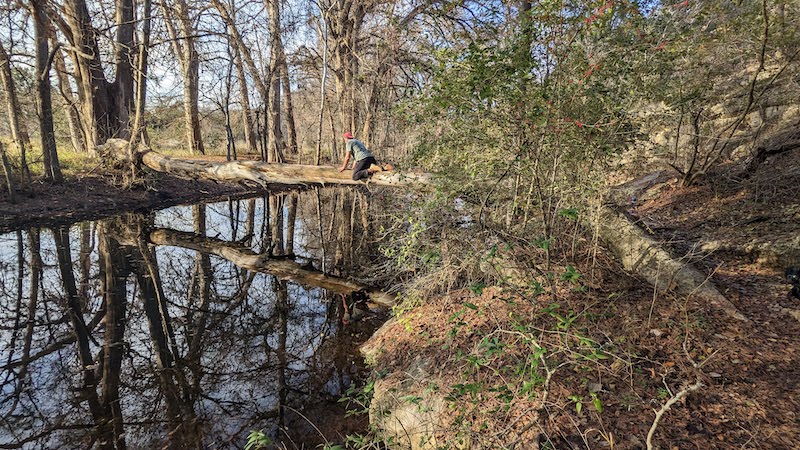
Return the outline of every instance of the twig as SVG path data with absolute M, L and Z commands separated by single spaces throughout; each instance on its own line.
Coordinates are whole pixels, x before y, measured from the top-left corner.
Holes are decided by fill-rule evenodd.
M 291 407 L 287 405 L 282 405 L 280 406 L 291 411 L 298 415 L 314 428 L 314 429 L 325 442 L 329 442 L 325 435 L 322 432 L 311 420 L 296 409 Z M 288 438 L 288 433 L 287 436 Z
M 698 380 L 695 384 L 693 384 L 682 390 L 673 396 L 657 411 L 655 411 L 655 417 L 652 425 L 647 435 L 646 444 L 648 450 L 653 450 L 652 438 L 663 415 L 670 410 L 671 406 L 680 401 L 683 397 L 689 393 L 697 390 L 704 386 L 702 382 Z

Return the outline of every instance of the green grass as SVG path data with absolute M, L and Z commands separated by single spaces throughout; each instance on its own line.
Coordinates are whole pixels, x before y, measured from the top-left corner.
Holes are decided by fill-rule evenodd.
M 65 177 L 73 177 L 82 175 L 97 169 L 100 164 L 100 159 L 91 156 L 87 153 L 75 151 L 69 142 L 57 143 L 57 150 L 59 162 L 62 172 Z M 43 174 L 43 163 L 41 146 L 39 142 L 31 141 L 31 147 L 27 148 L 26 157 L 27 163 L 33 177 L 41 177 Z M 15 173 L 19 173 L 21 157 L 17 148 L 8 136 L 0 136 L 0 140 L 4 144 Z

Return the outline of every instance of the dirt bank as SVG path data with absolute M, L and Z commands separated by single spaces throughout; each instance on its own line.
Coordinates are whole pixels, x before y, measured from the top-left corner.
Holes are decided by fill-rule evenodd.
M 123 211 L 136 212 L 188 203 L 221 199 L 232 196 L 256 195 L 265 191 L 260 188 L 228 183 L 218 183 L 207 181 L 186 180 L 166 174 L 151 174 L 131 188 L 120 188 L 120 179 L 112 174 L 75 177 L 59 184 L 36 181 L 30 185 L 28 191 L 19 193 L 17 204 L 9 204 L 6 192 L 0 193 L 0 232 L 13 230 L 35 225 L 51 226 L 85 220 L 92 220 L 110 216 Z
M 582 280 L 580 288 L 559 290 L 556 302 L 548 295 L 533 295 L 524 289 L 492 288 L 479 292 L 462 291 L 427 301 L 397 318 L 370 342 L 380 400 L 398 410 L 403 403 L 415 405 L 419 414 L 439 410 L 431 430 L 437 445 L 477 448 L 558 449 L 647 448 L 649 438 L 654 448 L 681 449 L 800 448 L 798 425 L 800 406 L 800 321 L 791 312 L 800 310 L 800 302 L 786 297 L 790 287 L 782 275 L 786 264 L 796 264 L 800 215 L 800 154 L 799 150 L 770 161 L 750 180 L 718 179 L 700 186 L 682 187 L 673 182 L 659 185 L 644 198 L 630 198 L 630 214 L 639 218 L 641 226 L 676 256 L 700 269 L 750 322 L 736 321 L 712 305 L 680 296 L 655 293 L 645 282 L 627 274 L 603 251 L 594 267 L 578 266 L 580 272 L 594 271 L 594 280 Z M 656 411 L 664 411 L 655 427 Z

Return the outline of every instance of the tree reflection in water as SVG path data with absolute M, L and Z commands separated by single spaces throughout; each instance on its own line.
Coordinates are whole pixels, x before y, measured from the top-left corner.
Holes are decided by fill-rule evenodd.
M 259 198 L 167 209 L 147 215 L 130 214 L 107 220 L 51 229 L 30 229 L 0 236 L 0 322 L 3 390 L 0 396 L 0 447 L 193 448 L 241 447 L 251 429 L 261 429 L 291 447 L 321 442 L 317 427 L 331 440 L 364 426 L 363 419 L 346 419 L 337 398 L 360 371 L 356 340 L 368 336 L 379 321 L 376 316 L 343 331 L 340 293 L 353 283 L 337 276 L 365 274 L 364 268 L 378 257 L 368 244 L 370 222 L 364 193 L 346 189 L 285 193 Z M 308 284 L 322 278 L 333 291 Z M 154 245 L 157 230 L 166 242 Z M 328 276 L 313 272 L 325 267 Z

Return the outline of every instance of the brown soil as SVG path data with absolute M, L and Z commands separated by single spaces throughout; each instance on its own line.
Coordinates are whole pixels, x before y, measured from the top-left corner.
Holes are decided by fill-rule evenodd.
M 670 183 L 630 210 L 677 255 L 687 255 L 752 323 L 743 324 L 705 304 L 689 299 L 653 294 L 652 288 L 626 274 L 606 255 L 600 257 L 593 280 L 584 281 L 584 293 L 561 285 L 555 309 L 552 298 L 507 288 L 488 288 L 479 295 L 465 290 L 435 299 L 404 314 L 382 336 L 374 371 L 389 374 L 385 380 L 399 387 L 419 361 L 436 361 L 428 367 L 431 394 L 446 398 L 448 407 L 438 440 L 452 444 L 465 437 L 479 448 L 643 449 L 657 410 L 677 393 L 698 382 L 703 386 L 676 402 L 663 416 L 651 440 L 656 449 L 800 449 L 800 320 L 789 314 L 800 309 L 800 301 L 788 299 L 781 258 L 767 258 L 752 251 L 750 242 L 778 244 L 800 233 L 800 151 L 770 162 L 751 180 L 683 188 Z M 554 375 L 546 387 L 544 363 L 529 356 L 539 347 L 546 349 L 545 362 Z M 699 252 L 697 243 L 715 241 L 724 243 L 716 252 Z M 536 385 L 534 394 L 525 388 L 527 382 Z M 597 407 L 591 392 L 596 391 Z
M 125 211 L 143 211 L 183 204 L 260 193 L 263 189 L 236 184 L 181 179 L 167 174 L 150 174 L 130 188 L 120 188 L 121 178 L 112 174 L 76 177 L 59 184 L 36 181 L 30 185 L 27 192 L 19 193 L 16 205 L 9 203 L 6 191 L 0 194 L 0 232 L 37 225 L 44 226 L 54 226 L 84 220 L 92 220 L 110 216 Z

